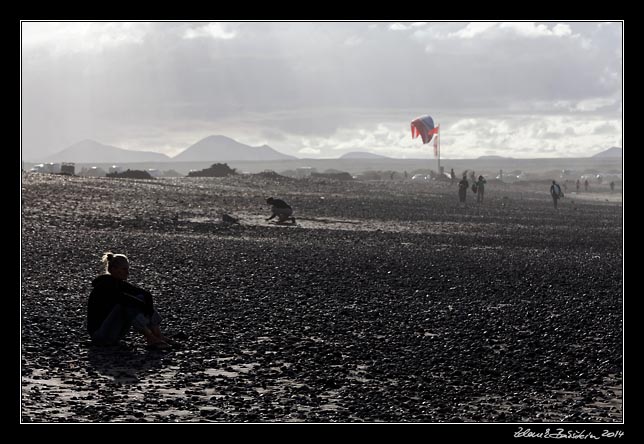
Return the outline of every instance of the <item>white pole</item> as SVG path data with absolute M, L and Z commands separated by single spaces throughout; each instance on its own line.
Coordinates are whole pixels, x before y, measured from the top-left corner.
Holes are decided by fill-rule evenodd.
M 436 135 L 437 139 L 438 138 L 437 142 L 438 160 L 438 172 L 439 176 L 441 174 L 440 165 L 440 128 L 438 132 Z M 439 129 L 440 127 L 440 125 L 438 125 Z

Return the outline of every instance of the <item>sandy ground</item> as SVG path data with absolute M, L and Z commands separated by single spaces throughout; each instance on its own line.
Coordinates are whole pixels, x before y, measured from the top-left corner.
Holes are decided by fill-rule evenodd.
M 622 421 L 623 300 L 622 293 L 623 214 L 620 195 L 596 192 L 563 199 L 555 211 L 545 182 L 516 185 L 489 183 L 484 203 L 476 204 L 470 191 L 466 208 L 457 203 L 456 188 L 448 183 L 376 182 L 345 182 L 289 179 L 266 174 L 245 177 L 138 180 L 24 174 L 22 188 L 21 377 L 21 413 L 23 422 L 523 422 L 618 423 Z M 120 347 L 101 348 L 90 345 L 85 328 L 85 311 L 92 278 L 101 272 L 100 255 L 107 250 L 128 254 L 132 263 L 130 281 L 152 290 L 166 332 L 183 344 L 168 352 L 149 351 L 133 332 Z M 283 226 L 266 223 L 268 196 L 281 197 L 294 206 L 297 224 Z M 239 218 L 240 224 L 228 225 L 221 222 L 222 212 Z

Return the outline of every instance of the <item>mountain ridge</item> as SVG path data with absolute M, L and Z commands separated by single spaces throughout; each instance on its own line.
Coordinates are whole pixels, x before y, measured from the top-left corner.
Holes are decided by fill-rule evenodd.
M 257 147 L 246 145 L 226 136 L 212 135 L 204 138 L 191 145 L 173 157 L 167 156 L 166 154 L 150 151 L 130 150 L 104 144 L 91 139 L 85 139 L 45 158 L 45 162 L 105 163 L 116 163 L 166 162 L 173 161 L 210 162 L 243 161 L 265 161 L 298 159 L 297 157 L 284 154 L 265 144 Z
M 88 163 L 119 163 L 142 162 L 152 162 L 167 161 L 171 158 L 164 154 L 150 151 L 129 150 L 109 145 L 106 145 L 91 139 L 84 139 L 60 151 L 45 158 L 45 162 L 65 162 Z
M 284 154 L 276 150 L 265 144 L 258 147 L 255 147 L 241 143 L 231 138 L 220 135 L 212 135 L 201 139 L 172 158 L 175 161 L 239 161 L 264 161 L 277 160 L 298 159 L 294 156 Z
M 601 158 L 616 157 L 622 157 L 623 155 L 623 151 L 621 147 L 612 147 L 608 149 L 600 152 L 592 156 L 593 158 L 597 158 L 597 157 Z
M 390 157 L 364 151 L 355 151 L 349 152 L 342 155 L 337 159 L 390 159 Z

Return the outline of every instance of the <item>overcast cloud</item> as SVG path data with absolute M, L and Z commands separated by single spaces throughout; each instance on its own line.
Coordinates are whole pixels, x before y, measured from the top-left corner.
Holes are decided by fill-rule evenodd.
M 215 22 L 92 22 L 22 22 L 22 159 L 36 161 L 86 138 L 122 148 L 157 151 L 173 156 L 207 135 L 222 134 L 251 145 L 268 144 L 279 151 L 300 157 L 335 157 L 350 151 L 367 151 L 400 158 L 432 158 L 432 148 L 411 137 L 410 120 L 428 113 L 441 125 L 441 158 L 469 158 L 492 154 L 515 157 L 586 157 L 613 146 L 622 146 L 622 50 L 623 24 L 619 22 L 473 22 L 335 22 Z

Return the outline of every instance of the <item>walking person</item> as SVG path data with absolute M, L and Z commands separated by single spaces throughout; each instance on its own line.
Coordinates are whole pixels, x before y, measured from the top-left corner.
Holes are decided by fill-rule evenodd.
M 458 193 L 459 197 L 459 202 L 464 206 L 466 206 L 466 197 L 469 186 L 469 183 L 467 179 L 466 173 L 464 173 L 462 178 L 458 185 L 459 185 Z
M 556 208 L 557 210 L 558 201 L 563 195 L 561 188 L 556 182 L 554 179 L 550 188 L 550 193 L 552 197 L 555 210 Z
M 484 199 L 484 193 L 486 181 L 482 175 L 479 175 L 477 183 L 476 181 L 477 187 L 477 201 L 478 203 L 482 203 Z

